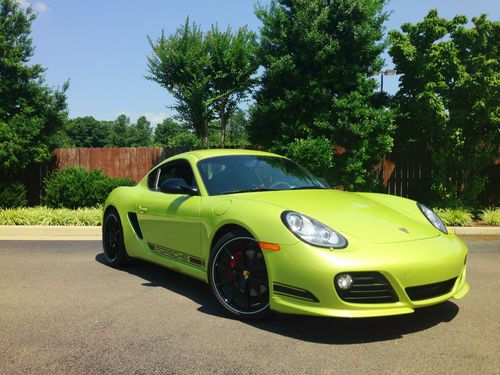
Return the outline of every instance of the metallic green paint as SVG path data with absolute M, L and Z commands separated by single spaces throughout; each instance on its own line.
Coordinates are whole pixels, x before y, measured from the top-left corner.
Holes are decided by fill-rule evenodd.
M 263 251 L 270 281 L 270 309 L 284 313 L 344 317 L 370 317 L 411 313 L 417 308 L 443 302 L 451 298 L 461 298 L 470 290 L 466 280 L 466 245 L 451 231 L 445 234 L 434 228 L 422 214 L 414 201 L 384 194 L 356 193 L 332 190 L 291 190 L 258 192 L 213 196 L 208 196 L 196 166 L 197 162 L 204 158 L 227 155 L 258 155 L 279 156 L 264 152 L 241 150 L 200 150 L 177 155 L 163 163 L 179 159 L 187 160 L 193 169 L 200 193 L 196 196 L 164 193 L 148 190 L 146 177 L 134 187 L 121 187 L 114 190 L 105 202 L 105 209 L 113 205 L 118 211 L 122 221 L 125 245 L 129 256 L 150 261 L 207 282 L 207 270 L 211 249 L 217 232 L 229 226 L 239 226 L 247 230 L 258 241 L 279 244 L 281 251 Z M 400 301 L 391 303 L 352 303 L 341 300 L 336 293 L 333 281 L 338 272 L 370 271 L 382 273 L 392 286 Z M 331 227 L 347 238 L 348 246 L 343 249 L 327 249 L 311 246 L 301 241 L 285 227 L 280 217 L 284 210 L 293 210 L 309 216 Z M 440 282 L 454 277 L 458 278 L 451 291 L 441 296 L 417 301 L 410 300 L 404 288 Z M 203 267 L 179 261 L 152 251 L 148 242 L 203 260 Z M 311 301 L 272 291 L 273 283 L 286 285 L 312 293 L 320 302 Z M 129 212 L 136 213 L 144 236 L 142 240 L 135 234 L 128 217 Z

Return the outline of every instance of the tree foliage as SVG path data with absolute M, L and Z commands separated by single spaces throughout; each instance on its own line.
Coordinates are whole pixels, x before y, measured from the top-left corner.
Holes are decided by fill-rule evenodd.
M 227 141 L 229 145 L 234 146 L 245 146 L 250 145 L 248 134 L 248 130 L 249 122 L 248 113 L 239 108 L 237 108 L 231 115 L 228 122 L 227 127 Z
M 175 34 L 168 37 L 163 34 L 155 42 L 148 37 L 149 42 L 154 54 L 148 57 L 148 66 L 149 74 L 147 78 L 159 84 L 171 92 L 177 102 L 174 107 L 177 111 L 179 118 L 189 124 L 199 136 L 204 145 L 208 147 L 208 123 L 212 117 L 210 91 L 210 77 L 207 70 L 209 58 L 204 42 L 204 37 L 200 27 L 195 24 L 191 25 L 188 18 L 183 26 L 178 29 Z
M 60 147 L 146 147 L 152 145 L 152 130 L 150 122 L 143 116 L 139 117 L 136 123 L 132 123 L 126 115 L 122 114 L 113 121 L 107 121 L 97 120 L 91 116 L 79 117 L 73 119 L 67 120 L 64 129 L 64 134 L 61 136 Z
M 74 209 L 84 207 L 95 207 L 103 204 L 111 191 L 117 187 L 122 186 L 132 186 L 136 184 L 133 180 L 126 178 L 111 178 L 107 176 L 99 169 L 94 169 L 89 171 L 80 166 L 74 166 L 54 173 L 45 180 L 44 194 L 42 198 L 42 203 L 48 207 L 57 208 L 70 208 Z
M 150 146 L 152 143 L 152 132 L 151 123 L 147 120 L 145 116 L 140 116 L 136 123 L 131 125 L 127 130 L 127 146 L 132 147 L 141 147 Z
M 356 188 L 373 189 L 377 183 L 374 167 L 385 153 L 391 149 L 393 128 L 390 111 L 375 104 L 374 93 L 376 82 L 370 76 L 381 69 L 382 63 L 380 56 L 383 49 L 383 23 L 388 15 L 383 12 L 384 0 L 353 1 L 339 0 L 326 7 L 323 0 L 273 0 L 269 7 L 258 6 L 256 15 L 262 22 L 259 60 L 264 69 L 259 90 L 254 97 L 256 102 L 252 111 L 250 133 L 252 142 L 289 154 L 289 144 L 293 143 L 306 152 L 303 146 L 324 149 L 324 138 L 330 142 L 331 164 L 329 158 L 320 174 L 335 183 L 349 189 Z
M 199 138 L 185 127 L 169 117 L 155 127 L 154 140 L 154 144 L 165 147 L 190 147 L 194 148 L 202 146 L 201 145 Z
M 390 31 L 391 47 L 389 51 L 400 74 L 400 88 L 394 99 L 398 129 L 396 135 L 396 144 L 403 149 L 417 143 L 432 155 L 432 196 L 428 198 L 442 203 L 460 200 L 467 204 L 474 204 L 487 182 L 486 170 L 491 169 L 499 155 L 498 148 L 500 141 L 500 66 L 499 61 L 500 23 L 490 21 L 483 15 L 472 19 L 472 27 L 467 27 L 468 19 L 464 16 L 457 16 L 450 20 L 439 17 L 437 10 L 431 10 L 421 23 L 402 25 L 401 31 Z
M 68 86 L 67 82 L 57 90 L 45 86 L 44 69 L 40 64 L 30 64 L 30 60 L 33 55 L 34 47 L 30 37 L 32 21 L 36 18 L 31 8 L 23 9 L 14 0 L 0 0 L 0 174 L 7 175 L 22 172 L 30 163 L 45 161 L 50 157 L 50 150 L 54 145 L 51 138 L 62 127 L 66 114 L 66 101 L 65 92 Z
M 254 85 L 255 81 L 253 74 L 257 71 L 258 65 L 256 58 L 257 44 L 255 40 L 255 34 L 243 27 L 233 34 L 229 26 L 225 32 L 220 31 L 217 26 L 212 26 L 211 30 L 206 37 L 206 47 L 208 51 L 209 57 L 211 80 L 211 87 L 214 98 L 214 106 L 220 125 L 220 146 L 224 148 L 226 140 L 226 130 L 229 120 L 237 108 L 238 102 L 242 100 Z
M 91 116 L 86 116 L 84 117 L 78 117 L 67 121 L 65 127 L 65 131 L 73 146 L 78 147 L 102 147 L 106 145 L 109 134 L 109 122 L 100 121 Z
M 176 101 L 174 108 L 178 111 L 178 118 L 189 126 L 200 138 L 205 147 L 210 147 L 209 134 L 209 124 L 215 118 L 219 118 L 221 126 L 221 145 L 224 146 L 225 129 L 229 118 L 239 100 L 247 93 L 253 83 L 252 76 L 257 69 L 254 54 L 256 46 L 255 35 L 245 28 L 240 28 L 234 35 L 229 27 L 225 32 L 220 32 L 215 25 L 208 34 L 203 33 L 198 25 L 190 23 L 188 18 L 184 25 L 177 30 L 175 34 L 168 37 L 163 34 L 155 41 L 149 38 L 153 54 L 148 57 L 148 79 L 158 83 L 172 93 Z

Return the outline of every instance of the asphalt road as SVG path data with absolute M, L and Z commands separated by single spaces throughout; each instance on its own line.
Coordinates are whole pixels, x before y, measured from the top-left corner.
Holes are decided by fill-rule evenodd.
M 228 373 L 262 373 L 411 374 L 500 374 L 500 239 L 478 239 L 467 240 L 470 249 L 468 275 L 471 291 L 463 300 L 451 302 L 420 310 L 413 314 L 396 317 L 356 320 L 276 315 L 264 322 L 246 323 L 227 318 L 210 293 L 208 285 L 153 265 L 141 263 L 123 271 L 112 269 L 104 264 L 99 242 L 44 242 L 0 241 L 0 374 L 59 374 Z

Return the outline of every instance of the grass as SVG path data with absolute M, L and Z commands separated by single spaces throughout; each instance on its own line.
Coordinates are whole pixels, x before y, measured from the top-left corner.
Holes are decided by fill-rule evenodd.
M 482 222 L 489 225 L 500 225 L 500 208 L 491 208 L 483 210 L 480 216 Z
M 436 209 L 435 211 L 437 215 L 441 218 L 446 225 L 451 226 L 471 226 L 473 222 L 473 216 L 471 212 L 465 209 L 459 208 L 461 209 L 453 209 L 447 208 L 445 209 Z
M 70 209 L 55 209 L 42 206 L 36 207 L 17 208 L 7 209 L 0 209 L 0 225 L 40 225 L 77 226 L 96 226 L 101 225 L 102 207 L 90 208 L 82 208 L 74 210 Z

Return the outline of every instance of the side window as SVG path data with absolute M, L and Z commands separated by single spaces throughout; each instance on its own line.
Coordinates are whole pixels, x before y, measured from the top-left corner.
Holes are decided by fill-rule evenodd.
M 147 185 L 150 190 L 156 190 L 156 185 L 158 177 L 158 174 L 160 170 L 160 168 L 157 168 L 150 172 L 150 173 L 148 176 Z
M 161 183 L 169 179 L 174 178 L 181 178 L 189 185 L 193 187 L 197 187 L 196 181 L 191 167 L 187 161 L 176 161 L 159 167 L 159 175 L 157 178 L 155 173 L 155 179 L 154 183 L 150 185 L 150 180 L 154 180 L 150 173 L 150 175 L 148 178 L 148 185 L 152 191 L 153 190 L 158 191 Z
M 165 181 L 169 179 L 177 177 L 176 176 L 176 170 L 178 167 L 177 163 L 173 165 L 163 166 L 161 167 L 157 185 L 156 190 L 159 190 L 159 186 Z

